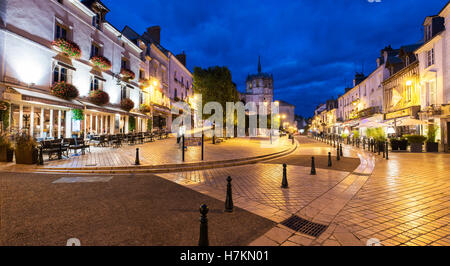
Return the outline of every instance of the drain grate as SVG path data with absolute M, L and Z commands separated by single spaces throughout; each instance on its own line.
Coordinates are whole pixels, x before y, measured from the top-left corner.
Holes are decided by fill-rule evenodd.
M 316 223 L 311 222 L 300 217 L 295 215 L 294 215 L 282 222 L 281 224 L 289 228 L 298 232 L 306 234 L 311 236 L 316 237 L 320 236 L 328 227 L 328 226 Z

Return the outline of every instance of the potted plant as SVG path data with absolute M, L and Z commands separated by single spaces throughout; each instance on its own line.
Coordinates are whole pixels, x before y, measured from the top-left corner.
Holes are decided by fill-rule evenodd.
M 38 157 L 37 144 L 31 136 L 25 133 L 21 134 L 17 134 L 15 137 L 15 152 L 16 164 L 35 164 L 37 161 Z
M 141 104 L 139 109 L 141 113 L 142 112 L 143 113 L 147 113 L 151 112 L 151 109 L 149 105 L 145 104 Z
M 122 68 L 120 73 L 124 79 L 132 79 L 132 81 L 135 77 L 135 73 L 129 69 L 125 68 Z
M 90 60 L 93 65 L 104 71 L 107 71 L 111 69 L 112 67 L 111 61 L 106 58 L 102 56 L 95 56 L 90 59 Z
M 438 152 L 438 143 L 436 142 L 435 141 L 438 128 L 437 127 L 433 125 L 429 125 L 428 128 L 426 144 L 426 152 Z
M 104 105 L 108 103 L 109 101 L 109 94 L 101 90 L 94 90 L 89 93 L 89 100 L 93 103 L 97 105 Z
M 395 138 L 391 138 L 390 141 L 392 151 L 396 151 L 399 150 L 400 143 L 399 139 Z
M 64 82 L 60 82 L 56 83 L 52 86 L 50 91 L 52 95 L 53 95 L 66 100 L 70 100 L 75 98 L 79 96 L 79 93 L 76 87 L 63 81 Z
M 81 51 L 78 45 L 75 43 L 71 41 L 61 38 L 52 42 L 52 45 L 59 51 L 65 55 L 69 57 L 76 58 L 80 58 L 81 56 Z
M 425 136 L 419 135 L 407 135 L 406 137 L 408 141 L 410 144 L 410 151 L 413 152 L 422 152 L 422 147 L 424 142 L 427 138 Z
M 13 160 L 14 151 L 13 146 L 9 138 L 9 135 L 3 133 L 1 134 L 0 135 L 0 162 L 12 162 Z
M 134 108 L 134 103 L 131 99 L 127 98 L 125 98 L 121 100 L 120 105 L 122 109 L 128 112 Z

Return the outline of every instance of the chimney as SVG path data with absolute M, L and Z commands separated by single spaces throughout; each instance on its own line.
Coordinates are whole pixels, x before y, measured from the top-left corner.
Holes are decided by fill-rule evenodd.
M 186 65 L 186 55 L 184 51 L 181 53 L 183 54 L 179 54 L 175 56 L 181 64 L 182 63 L 185 67 Z
M 152 26 L 148 28 L 147 29 L 147 33 L 155 42 L 160 43 L 160 35 L 161 27 L 156 25 L 157 26 Z
M 353 85 L 354 87 L 361 83 L 365 78 L 365 75 L 362 73 L 357 73 L 356 72 L 355 77 L 353 81 Z

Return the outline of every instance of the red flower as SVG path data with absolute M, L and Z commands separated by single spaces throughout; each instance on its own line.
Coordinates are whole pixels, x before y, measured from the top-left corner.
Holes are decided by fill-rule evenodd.
M 60 38 L 52 42 L 52 45 L 59 48 L 63 54 L 64 54 L 70 57 L 77 58 L 81 57 L 81 51 L 78 45 L 75 43 L 71 41 Z
M 110 61 L 106 58 L 102 56 L 95 56 L 90 59 L 91 63 L 104 71 L 106 71 L 110 70 L 112 66 Z
M 79 96 L 79 93 L 76 87 L 72 85 L 65 82 L 58 82 L 60 83 L 55 83 L 50 90 L 52 95 L 68 100 L 70 100 L 75 98 Z
M 97 105 L 103 105 L 108 103 L 109 101 L 109 95 L 105 92 L 101 90 L 93 90 L 95 91 L 91 91 L 89 95 L 89 100 L 93 103 Z
M 128 112 L 134 108 L 134 103 L 131 99 L 127 98 L 123 98 L 125 99 L 122 99 L 120 105 L 122 109 Z
M 135 78 L 135 73 L 132 71 L 128 69 L 124 68 L 122 68 L 120 73 L 124 78 L 133 79 Z

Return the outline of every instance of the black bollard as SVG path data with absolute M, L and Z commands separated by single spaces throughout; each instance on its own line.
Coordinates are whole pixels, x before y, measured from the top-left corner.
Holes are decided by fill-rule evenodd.
M 340 144 L 340 156 L 343 157 L 343 153 L 342 144 Z
M 383 158 L 385 158 L 385 150 L 386 150 L 385 146 L 385 142 L 384 142 L 379 143 L 382 145 L 383 153 Z
M 206 204 L 202 204 L 200 208 L 201 217 L 200 220 L 200 229 L 199 246 L 209 246 L 208 231 L 208 223 L 207 214 L 209 210 Z
M 292 145 L 296 144 L 295 143 L 294 136 L 292 134 Z
M 184 163 L 185 159 L 185 137 L 183 133 L 182 138 L 182 160 Z
M 283 164 L 283 172 L 282 183 L 281 188 L 288 188 L 287 173 L 287 165 L 285 164 Z
M 233 206 L 232 191 L 232 187 L 231 183 L 232 179 L 230 176 L 228 176 L 227 181 L 227 189 L 225 205 L 225 212 L 233 212 Z
M 331 167 L 332 166 L 331 153 L 330 151 L 328 154 L 328 167 Z
M 140 165 L 139 154 L 139 148 L 136 148 L 136 154 L 135 165 Z
M 379 156 L 380 154 L 381 150 L 380 152 L 381 146 L 381 142 L 379 141 L 377 141 L 377 151 Z
M 337 161 L 341 160 L 340 159 L 340 151 L 339 146 L 338 144 L 337 151 Z
M 44 165 L 43 153 L 43 149 L 42 145 L 39 149 L 39 165 Z
M 203 162 L 204 158 L 204 135 L 202 132 L 201 141 L 201 159 Z
M 314 156 L 313 158 L 312 156 L 311 166 L 311 170 L 310 175 L 316 175 L 315 162 Z
M 388 144 L 387 140 L 385 145 L 386 153 L 386 160 L 390 159 L 388 157 Z
M 363 150 L 365 150 L 365 139 L 363 139 Z

